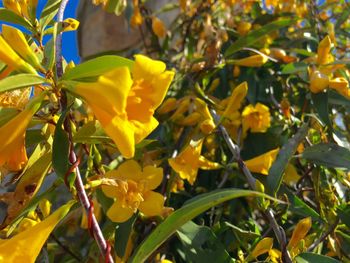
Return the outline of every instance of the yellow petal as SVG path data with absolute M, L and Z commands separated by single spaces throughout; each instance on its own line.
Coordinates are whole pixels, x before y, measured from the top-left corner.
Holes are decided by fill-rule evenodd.
M 165 26 L 163 22 L 158 18 L 157 17 L 153 17 L 152 20 L 152 29 L 156 36 L 159 36 L 157 37 L 162 38 L 166 36 L 166 31 L 167 31 Z
M 279 151 L 279 148 L 272 150 L 262 155 L 256 157 L 252 159 L 245 161 L 245 163 L 247 167 L 251 172 L 258 173 L 265 175 L 268 175 L 268 172 L 277 155 Z
M 330 38 L 328 35 L 319 43 L 317 53 L 317 64 L 321 65 L 324 64 L 328 63 L 328 55 L 330 52 L 332 45 L 332 43 Z
M 329 84 L 329 80 L 328 76 L 316 70 L 317 71 L 312 72 L 310 78 L 310 88 L 311 92 L 316 93 L 322 92 L 323 91 L 327 88 Z
M 239 66 L 252 67 L 260 67 L 265 64 L 268 60 L 267 56 L 261 55 L 262 54 L 258 54 L 256 55 L 252 55 L 252 56 L 237 60 L 234 61 L 234 64 Z
M 18 70 L 24 72 L 30 73 L 37 74 L 36 70 L 29 64 L 22 59 L 12 48 L 4 39 L 1 35 L 0 38 L 0 47 L 1 45 L 0 52 L 0 61 L 2 61 L 15 70 Z M 16 43 L 11 43 L 12 45 L 16 45 Z
M 270 126 L 270 113 L 269 109 L 266 105 L 259 103 L 258 102 L 255 106 L 251 105 L 251 104 L 245 107 L 242 113 L 242 123 L 244 132 L 250 129 L 252 133 L 253 132 L 266 132 L 266 131 Z
M 116 178 L 123 179 L 128 179 L 137 182 L 144 178 L 143 173 L 142 175 L 141 167 L 137 161 L 133 160 L 127 160 L 117 167 L 118 175 L 114 177 Z
M 109 209 L 107 212 L 107 216 L 110 220 L 114 222 L 121 223 L 126 221 L 134 214 L 134 210 L 128 207 L 122 207 L 118 201 L 116 201 Z
M 343 77 L 340 77 L 332 79 L 329 82 L 329 87 L 337 91 L 341 94 L 346 97 L 350 97 L 350 93 L 348 81 L 344 78 Z
M 153 60 L 143 55 L 137 54 L 139 55 L 135 55 L 135 62 L 133 68 L 133 78 L 136 79 L 147 79 L 147 80 L 151 79 L 155 76 L 159 75 L 165 71 L 166 67 L 165 63 L 161 61 L 155 60 Z
M 293 232 L 292 236 L 288 244 L 288 248 L 294 248 L 296 245 L 297 247 L 298 242 L 305 238 L 311 227 L 312 223 L 311 217 L 307 217 L 299 221 Z
M 267 253 L 272 249 L 273 243 L 273 238 L 267 237 L 260 240 L 251 253 L 251 256 L 255 258 L 256 258 L 261 255 Z
M 163 179 L 163 169 L 159 167 L 150 166 L 146 166 L 145 168 L 144 166 L 142 177 L 143 175 L 143 180 L 147 181 L 146 189 L 144 190 L 152 190 L 158 187 L 162 181 Z
M 149 192 L 144 193 L 143 198 L 144 196 L 144 201 L 140 203 L 139 210 L 147 216 L 152 216 L 161 215 L 164 205 L 164 199 L 163 195 L 160 194 L 152 191 L 147 191 Z
M 243 101 L 247 94 L 248 88 L 247 82 L 243 82 L 234 89 L 228 101 L 228 104 L 223 114 L 222 115 L 223 117 L 231 119 L 231 115 L 240 108 Z
M 61 207 L 57 210 L 51 215 L 44 220 L 30 228 L 22 232 L 7 240 L 0 240 L 0 262 L 4 262 L 13 263 L 21 262 L 34 263 L 41 250 L 41 249 L 48 237 L 55 227 L 68 212 L 71 207 L 74 203 L 74 201 L 70 201 L 65 205 Z
M 79 25 L 80 24 L 78 20 L 72 18 L 68 18 L 63 21 L 63 31 L 61 32 L 73 31 L 78 29 Z
M 38 58 L 30 47 L 23 33 L 19 30 L 11 26 L 5 25 L 2 26 L 2 31 L 3 37 L 7 43 L 13 43 L 12 47 L 14 51 L 18 53 L 21 57 L 35 67 L 39 69 L 43 69 Z

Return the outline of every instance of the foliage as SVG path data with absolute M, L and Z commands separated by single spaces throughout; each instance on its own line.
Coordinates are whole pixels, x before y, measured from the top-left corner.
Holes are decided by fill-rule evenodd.
M 107 262 L 274 262 L 350 262 L 350 190 L 350 103 L 348 46 L 350 23 L 350 5 L 345 1 L 288 1 L 182 0 L 170 2 L 158 10 L 152 10 L 150 1 L 96 0 L 91 1 L 107 12 L 123 17 L 130 27 L 140 30 L 143 40 L 136 48 L 128 48 L 126 57 L 99 54 L 77 65 L 62 58 L 61 35 L 68 31 L 77 30 L 80 22 L 72 18 L 62 20 L 66 0 L 48 0 L 42 11 L 37 10 L 37 0 L 3 0 L 4 8 L 0 8 L 0 20 L 4 23 L 0 37 L 0 133 L 2 140 L 0 147 L 1 203 L 0 262 L 98 262 L 102 257 Z M 162 19 L 171 10 L 178 15 L 167 26 Z

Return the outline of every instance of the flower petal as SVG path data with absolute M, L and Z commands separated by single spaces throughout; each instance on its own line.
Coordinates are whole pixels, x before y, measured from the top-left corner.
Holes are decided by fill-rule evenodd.
M 143 179 L 147 181 L 147 189 L 145 190 L 152 190 L 159 186 L 162 181 L 163 177 L 163 169 L 159 167 L 150 166 L 146 166 L 143 170 Z
M 127 221 L 134 213 L 133 209 L 126 207 L 122 207 L 120 203 L 117 200 L 109 209 L 107 212 L 107 215 L 108 217 L 111 221 L 119 223 Z
M 139 205 L 139 210 L 147 216 L 153 216 L 160 215 L 162 212 L 164 205 L 164 198 L 161 194 L 151 191 L 144 193 L 144 202 L 141 202 L 140 207 Z

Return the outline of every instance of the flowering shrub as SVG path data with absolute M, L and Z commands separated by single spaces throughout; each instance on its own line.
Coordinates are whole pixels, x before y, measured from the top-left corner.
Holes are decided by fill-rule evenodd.
M 347 1 L 289 1 L 181 0 L 168 3 L 161 10 L 152 10 L 147 0 L 91 0 L 98 9 L 124 16 L 128 26 L 139 30 L 143 39 L 136 48 L 128 48 L 127 57 L 97 54 L 77 65 L 62 57 L 62 34 L 79 28 L 79 20 L 62 17 L 68 0 L 47 0 L 43 10 L 38 10 L 38 0 L 3 0 L 4 7 L 0 9 L 0 19 L 3 23 L 0 38 L 0 203 L 0 262 L 139 262 L 350 262 L 350 208 L 349 204 L 350 170 L 350 103 L 348 46 L 350 23 L 350 9 Z M 162 21 L 169 10 L 177 14 L 173 21 Z

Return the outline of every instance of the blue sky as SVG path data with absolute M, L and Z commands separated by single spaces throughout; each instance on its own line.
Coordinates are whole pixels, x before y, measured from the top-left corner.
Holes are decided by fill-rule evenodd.
M 63 33 L 63 55 L 68 62 L 72 60 L 77 64 L 80 60 L 77 48 L 77 32 L 75 31 L 70 31 L 72 32 L 67 32 Z M 76 16 L 76 12 L 79 1 L 77 0 L 70 0 L 68 3 L 64 16 L 65 18 L 72 17 L 70 18 L 75 18 Z M 48 0 L 39 0 L 38 3 L 38 10 L 41 10 L 44 6 L 47 1 Z M 2 1 L 0 1 L 0 6 L 2 7 L 3 6 Z M 1 20 L 0 23 L 1 25 Z

